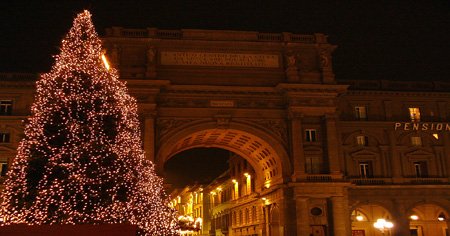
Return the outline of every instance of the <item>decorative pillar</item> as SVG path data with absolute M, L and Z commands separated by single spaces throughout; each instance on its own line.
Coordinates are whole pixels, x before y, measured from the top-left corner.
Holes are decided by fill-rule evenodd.
M 310 230 L 309 215 L 308 202 L 308 198 L 296 198 L 296 202 L 297 220 L 297 235 L 300 236 L 310 236 Z
M 283 204 L 280 213 L 282 212 L 281 218 L 279 224 L 280 222 L 280 227 L 283 227 L 283 235 L 298 235 L 297 230 L 297 214 L 295 204 L 296 206 L 295 196 L 295 192 L 293 188 L 284 188 L 283 191 Z
M 146 156 L 146 158 L 154 163 L 155 161 L 155 124 L 154 119 L 155 121 L 155 116 L 154 112 L 149 114 L 145 114 L 144 129 L 144 133 L 143 137 L 144 141 L 144 149 Z
M 301 120 L 303 116 L 301 113 L 290 112 L 289 118 L 291 123 L 290 129 L 291 138 L 290 136 L 291 149 L 291 153 L 294 172 L 292 178 L 294 182 L 297 180 L 305 177 L 305 159 L 303 149 L 303 139 L 302 124 Z
M 339 146 L 337 134 L 336 119 L 334 114 L 326 114 L 325 117 L 326 128 L 327 150 L 329 164 L 329 168 L 330 174 L 335 175 L 342 177 L 341 170 L 340 171 L 339 157 L 338 146 Z
M 264 221 L 263 232 L 263 236 L 269 236 L 270 232 L 269 221 L 269 216 L 270 206 L 272 205 L 264 205 L 263 208 Z
M 443 135 L 444 157 L 445 155 L 444 159 L 446 162 L 446 174 L 450 181 L 450 138 L 448 133 L 447 132 L 443 132 L 442 137 Z
M 400 158 L 398 154 L 398 150 L 396 147 L 396 139 L 394 131 L 390 131 L 389 134 L 390 155 L 391 163 L 391 170 L 393 181 L 394 183 L 398 183 L 402 182 L 402 167 Z
M 350 220 L 350 216 L 348 210 L 349 209 L 347 197 L 341 196 L 337 196 L 335 197 L 331 197 L 332 206 L 333 222 L 333 228 L 334 236 L 347 236 L 351 235 L 349 225 Z
M 402 202 L 394 200 L 393 204 L 395 208 L 395 211 L 393 215 L 394 219 L 392 220 L 394 225 L 393 229 L 391 229 L 392 235 L 393 236 L 410 236 L 410 223 L 407 215 L 406 214 L 406 208 Z

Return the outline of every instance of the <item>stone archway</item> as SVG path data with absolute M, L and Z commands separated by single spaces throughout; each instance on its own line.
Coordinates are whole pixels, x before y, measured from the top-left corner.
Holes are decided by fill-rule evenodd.
M 384 233 L 374 227 L 374 223 L 379 219 L 383 219 L 389 221 L 393 221 L 393 217 L 390 211 L 385 207 L 380 204 L 376 203 L 369 203 L 367 204 L 363 204 L 359 205 L 355 208 L 353 210 L 351 214 L 352 225 L 352 235 L 363 236 L 374 236 L 391 235 L 391 230 L 387 229 Z
M 448 224 L 449 216 L 447 211 L 441 207 L 434 204 L 428 203 L 426 204 L 421 204 L 417 205 L 410 210 L 409 209 L 408 215 L 410 224 L 410 228 L 411 236 L 422 236 L 426 235 L 441 236 L 445 236 L 448 229 Z
M 171 132 L 160 140 L 161 144 L 159 148 L 155 159 L 155 163 L 158 170 L 163 170 L 164 163 L 178 153 L 192 148 L 203 147 L 212 147 L 226 149 L 239 155 L 248 161 L 255 171 L 256 175 L 256 188 L 259 189 L 263 186 L 267 188 L 275 184 L 283 183 L 284 179 L 290 176 L 291 168 L 288 156 L 282 144 L 265 132 L 243 124 L 232 123 L 226 128 L 218 128 L 215 123 L 203 123 L 203 124 L 183 126 Z

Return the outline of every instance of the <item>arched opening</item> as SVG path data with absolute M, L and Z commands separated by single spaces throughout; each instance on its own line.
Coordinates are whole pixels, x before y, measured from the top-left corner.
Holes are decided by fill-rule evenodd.
M 216 128 L 209 128 L 209 123 L 196 126 L 183 126 L 177 130 L 164 135 L 159 141 L 160 145 L 155 160 L 155 164 L 160 173 L 168 179 L 169 168 L 176 160 L 186 158 L 186 154 L 196 153 L 200 150 L 215 150 L 213 154 L 205 155 L 205 159 L 197 160 L 203 162 L 203 166 L 199 167 L 189 161 L 191 157 L 198 158 L 191 154 L 183 163 L 178 164 L 178 168 L 184 168 L 182 172 L 200 172 L 205 171 L 205 167 L 213 169 L 212 165 L 221 162 L 227 166 L 227 170 L 221 173 L 216 172 L 214 176 L 201 177 L 196 179 L 204 181 L 200 184 L 195 184 L 171 193 L 171 205 L 184 215 L 190 215 L 203 218 L 204 229 L 202 233 L 215 232 L 217 235 L 242 232 L 260 234 L 265 230 L 264 221 L 271 218 L 262 218 L 263 212 L 264 197 L 259 196 L 260 192 L 275 185 L 283 183 L 286 177 L 290 176 L 290 166 L 285 147 L 267 133 L 241 124 L 230 124 L 230 128 L 226 129 Z M 220 158 L 213 156 L 219 153 L 225 153 L 226 158 Z M 179 172 L 177 178 L 183 178 L 183 173 Z M 275 225 L 280 221 L 274 221 Z M 277 226 L 277 232 L 281 226 Z M 198 199 L 202 199 L 201 203 Z
M 236 154 L 224 149 L 216 148 L 192 148 L 176 154 L 165 163 L 164 167 L 164 171 L 166 183 L 169 182 L 172 186 L 165 186 L 169 192 L 171 201 L 170 204 L 176 209 L 179 216 L 182 231 L 189 235 L 196 233 L 201 235 L 206 234 L 212 231 L 219 235 L 238 228 L 247 227 L 252 224 L 260 224 L 255 220 L 251 220 L 249 206 L 242 206 L 239 202 L 244 199 L 255 201 L 256 197 L 255 188 L 255 181 L 256 175 L 252 166 L 243 158 Z M 232 218 L 231 212 L 234 212 L 232 222 Z M 196 222 L 202 222 L 197 225 Z
M 166 162 L 177 154 L 190 149 L 202 147 L 205 148 L 219 148 L 227 150 L 238 155 L 246 160 L 254 169 L 256 176 L 255 184 L 257 192 L 264 188 L 268 188 L 273 185 L 282 183 L 284 178 L 290 175 L 290 168 L 287 154 L 283 146 L 270 136 L 254 129 L 252 133 L 238 129 L 203 129 L 200 127 L 192 127 L 186 129 L 180 130 L 172 136 L 161 141 L 162 144 L 159 150 L 155 161 L 158 170 L 162 170 Z
M 231 153 L 225 149 L 215 148 L 194 148 L 186 150 L 175 155 L 166 162 L 163 169 L 165 183 L 169 185 L 170 189 L 178 188 L 182 188 L 189 185 L 201 184 L 205 185 L 210 183 L 222 174 L 229 169 L 229 158 Z
M 411 236 L 422 236 L 426 235 L 441 236 L 446 236 L 448 228 L 447 222 L 449 218 L 447 212 L 442 208 L 436 205 L 432 204 L 422 204 L 416 206 L 410 210 L 408 215 L 410 222 L 410 230 Z
M 357 207 L 351 212 L 352 228 L 352 235 L 361 236 L 375 236 L 390 235 L 392 230 L 389 226 L 389 222 L 392 223 L 393 218 L 390 212 L 380 205 L 374 204 L 367 204 L 365 205 L 361 205 Z M 384 222 L 384 224 L 378 223 L 380 222 Z

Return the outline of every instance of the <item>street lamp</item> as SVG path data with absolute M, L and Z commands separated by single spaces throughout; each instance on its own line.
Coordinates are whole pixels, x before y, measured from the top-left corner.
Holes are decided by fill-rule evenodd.
M 385 231 L 390 229 L 393 228 L 394 224 L 391 222 L 384 219 L 377 219 L 377 220 L 373 225 L 375 228 L 379 230 L 384 234 Z

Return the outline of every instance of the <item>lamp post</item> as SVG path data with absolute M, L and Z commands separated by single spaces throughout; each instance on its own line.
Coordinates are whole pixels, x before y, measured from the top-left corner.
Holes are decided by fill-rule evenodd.
M 391 222 L 384 219 L 379 219 L 372 225 L 377 229 L 384 235 L 384 233 L 392 228 L 393 228 L 394 224 Z

